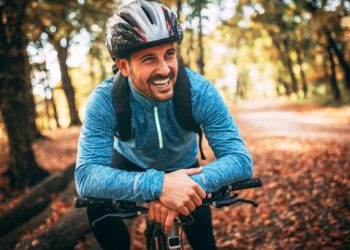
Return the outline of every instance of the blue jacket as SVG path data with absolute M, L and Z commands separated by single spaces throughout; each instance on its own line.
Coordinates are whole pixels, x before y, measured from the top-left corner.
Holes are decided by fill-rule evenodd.
M 86 106 L 85 119 L 80 132 L 75 177 L 77 191 L 80 196 L 107 198 L 136 201 L 145 200 L 151 200 L 159 198 L 162 188 L 164 171 L 178 170 L 190 166 L 196 162 L 198 146 L 195 133 L 183 130 L 177 122 L 173 108 L 173 100 L 164 102 L 150 101 L 130 87 L 131 91 L 130 102 L 132 113 L 132 135 L 130 141 L 122 142 L 115 137 L 117 123 L 112 101 L 112 92 L 113 77 L 106 80 L 93 91 Z M 186 68 L 190 83 L 193 117 L 202 126 L 207 139 L 216 156 L 217 160 L 205 166 L 201 173 L 190 177 L 207 192 L 217 191 L 222 186 L 252 177 L 253 167 L 251 158 L 244 144 L 237 128 L 222 99 L 211 83 L 199 74 Z M 116 150 L 130 161 L 146 170 L 145 172 L 128 172 L 110 167 L 114 150 Z

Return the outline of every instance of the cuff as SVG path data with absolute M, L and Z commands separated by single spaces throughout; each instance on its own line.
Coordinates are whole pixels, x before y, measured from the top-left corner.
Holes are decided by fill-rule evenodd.
M 149 169 L 141 174 L 138 181 L 140 185 L 141 185 L 139 190 L 145 190 L 142 194 L 142 199 L 145 201 L 151 200 L 158 199 L 162 190 L 163 183 L 164 177 L 164 172 L 153 169 Z

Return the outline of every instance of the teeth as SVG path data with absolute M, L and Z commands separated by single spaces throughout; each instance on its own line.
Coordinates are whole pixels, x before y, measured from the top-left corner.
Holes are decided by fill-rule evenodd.
M 162 80 L 158 80 L 153 82 L 154 85 L 165 85 L 169 83 L 170 79 L 169 77 L 168 79 Z

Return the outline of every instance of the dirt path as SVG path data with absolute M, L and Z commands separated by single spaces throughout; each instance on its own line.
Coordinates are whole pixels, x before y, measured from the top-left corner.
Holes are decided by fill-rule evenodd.
M 286 104 L 275 101 L 262 101 L 260 102 L 249 102 L 243 103 L 232 109 L 235 119 L 242 129 L 243 133 L 248 131 L 256 136 L 283 136 L 299 138 L 305 138 L 325 140 L 335 140 L 341 142 L 350 142 L 350 107 L 323 107 L 319 105 L 302 104 Z

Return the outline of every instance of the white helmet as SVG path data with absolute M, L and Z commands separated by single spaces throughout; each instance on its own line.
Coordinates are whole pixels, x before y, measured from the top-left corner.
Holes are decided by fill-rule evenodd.
M 113 60 L 127 56 L 136 51 L 147 48 L 166 43 L 173 42 L 181 43 L 183 35 L 181 26 L 178 24 L 176 15 L 165 6 L 156 2 L 149 2 L 141 0 L 134 0 L 126 4 L 124 3 L 120 6 L 118 10 L 107 22 L 106 41 L 106 46 Z

